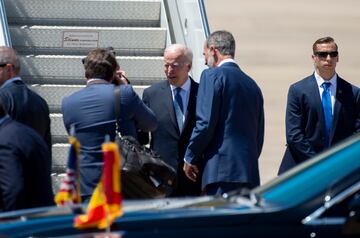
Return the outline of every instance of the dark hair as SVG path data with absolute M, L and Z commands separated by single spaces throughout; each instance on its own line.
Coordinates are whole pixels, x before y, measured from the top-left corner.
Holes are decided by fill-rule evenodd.
M 313 48 L 313 53 L 315 54 L 317 50 L 317 45 L 320 44 L 334 43 L 336 47 L 336 52 L 338 49 L 338 47 L 333 38 L 329 36 L 325 37 L 319 39 L 315 41 L 312 48 Z
M 111 80 L 118 66 L 115 56 L 112 51 L 109 50 L 105 48 L 98 48 L 89 52 L 87 56 L 84 61 L 85 74 L 86 78 L 98 78 L 103 79 L 108 81 Z
M 212 33 L 208 37 L 206 41 L 207 47 L 209 48 L 212 46 L 216 48 L 220 53 L 222 55 L 231 55 L 233 58 L 235 55 L 235 40 L 233 36 L 230 32 L 226 31 L 216 31 Z

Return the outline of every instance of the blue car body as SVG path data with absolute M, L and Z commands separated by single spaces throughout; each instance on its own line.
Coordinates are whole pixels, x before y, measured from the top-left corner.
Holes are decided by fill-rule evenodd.
M 360 135 L 357 135 L 291 170 L 270 182 L 251 191 L 247 194 L 239 194 L 235 191 L 220 197 L 207 196 L 192 198 L 182 198 L 147 200 L 130 200 L 124 202 L 124 216 L 117 219 L 111 227 L 112 232 L 125 237 L 353 237 L 360 236 L 359 208 L 360 200 Z M 70 208 L 47 207 L 9 212 L 0 214 L 0 234 L 4 237 L 93 237 L 100 232 L 94 229 L 80 230 L 73 228 L 73 220 L 75 216 Z

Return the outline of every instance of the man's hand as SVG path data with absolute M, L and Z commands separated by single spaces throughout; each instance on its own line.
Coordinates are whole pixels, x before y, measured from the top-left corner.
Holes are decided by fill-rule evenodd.
M 184 162 L 183 171 L 184 169 L 185 174 L 188 178 L 194 182 L 195 182 L 197 178 L 197 174 L 199 173 L 198 167 L 195 165 L 190 164 L 186 162 Z
M 116 85 L 125 85 L 130 84 L 129 80 L 127 79 L 125 75 L 125 71 L 121 70 L 117 70 L 115 74 L 114 81 L 112 82 Z

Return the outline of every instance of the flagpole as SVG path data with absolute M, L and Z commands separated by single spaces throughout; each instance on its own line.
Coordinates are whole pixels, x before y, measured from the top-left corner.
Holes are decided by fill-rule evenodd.
M 79 149 L 78 141 L 77 140 L 75 141 L 78 142 L 73 145 L 75 149 L 76 157 L 77 158 L 75 162 L 76 164 L 75 176 L 76 192 L 76 200 L 78 204 L 81 204 L 80 185 L 80 172 L 79 168 L 80 168 L 79 160 L 80 156 L 79 153 L 80 147 Z M 72 204 L 72 207 L 73 213 L 78 214 L 82 213 L 82 207 L 80 206 L 74 206 L 74 204 Z M 75 124 L 71 124 L 70 129 L 70 136 L 76 139 L 75 135 L 76 133 Z
M 95 235 L 94 238 L 120 238 L 121 235 L 111 233 L 111 225 L 116 218 L 122 216 L 123 212 L 121 204 L 122 200 L 120 182 L 119 184 L 120 175 L 119 171 L 120 157 L 117 144 L 113 142 L 110 142 L 110 136 L 106 136 L 104 141 L 108 141 L 102 144 L 102 147 L 104 163 L 102 176 L 91 197 L 86 214 L 75 217 L 74 226 L 79 229 L 92 227 L 96 227 L 103 230 L 103 232 L 100 236 Z
M 111 238 L 111 230 L 109 216 L 110 212 L 109 214 L 109 209 L 108 205 L 105 205 L 105 218 L 106 224 L 105 233 L 105 237 L 103 238 Z M 105 187 L 101 186 L 102 191 L 100 192 L 103 194 L 105 194 L 104 189 L 104 188 Z M 106 197 L 105 195 L 105 199 L 106 201 Z
M 109 216 L 109 207 L 106 202 L 105 210 L 106 212 L 106 238 L 110 238 L 111 236 L 110 232 L 111 232 Z M 107 143 L 110 142 L 110 137 L 107 133 L 105 136 L 105 141 L 103 142 Z M 103 193 L 105 196 L 105 200 L 107 199 L 105 193 L 105 191 L 103 191 Z M 104 188 L 105 187 L 101 188 L 104 189 Z M 103 185 L 104 187 L 104 184 Z

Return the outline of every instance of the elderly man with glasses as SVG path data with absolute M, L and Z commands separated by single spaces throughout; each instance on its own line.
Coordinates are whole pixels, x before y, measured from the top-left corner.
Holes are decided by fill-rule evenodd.
M 195 125 L 195 109 L 198 84 L 189 75 L 192 65 L 193 54 L 191 50 L 184 45 L 180 44 L 174 44 L 167 47 L 164 52 L 164 73 L 167 79 L 153 85 L 145 90 L 143 94 L 143 100 L 155 113 L 159 123 L 157 129 L 151 133 L 151 140 L 150 145 L 161 157 L 165 161 L 177 170 L 177 184 L 174 189 L 169 195 L 174 196 L 193 196 L 200 195 L 200 181 L 193 182 L 186 177 L 182 168 L 184 163 L 183 159 L 186 148 L 189 142 L 190 136 Z

